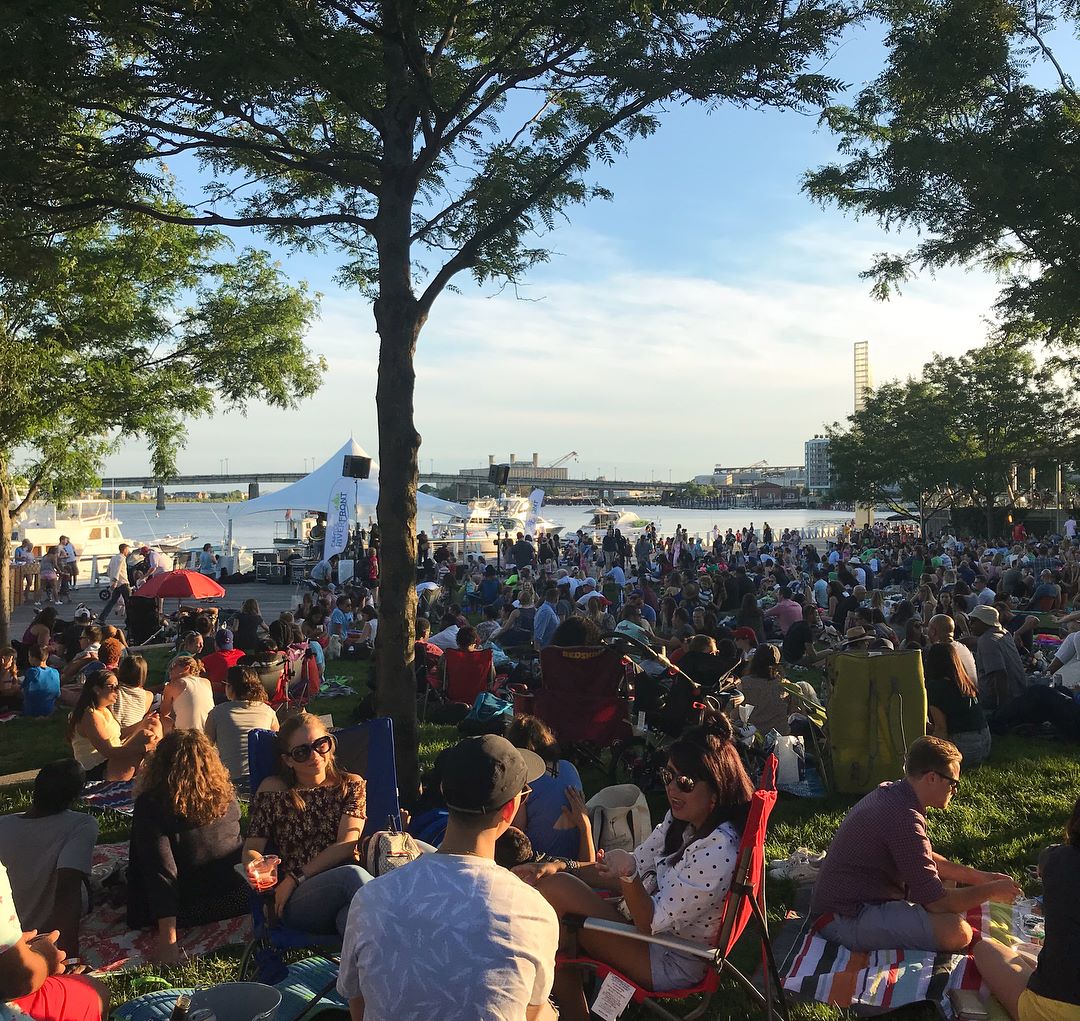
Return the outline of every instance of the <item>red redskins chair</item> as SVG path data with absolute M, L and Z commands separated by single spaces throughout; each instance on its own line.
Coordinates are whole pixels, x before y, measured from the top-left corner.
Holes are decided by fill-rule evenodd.
M 635 988 L 633 1002 L 644 1004 L 661 1017 L 675 1021 L 689 1021 L 703 1016 L 718 989 L 721 976 L 726 970 L 764 1006 L 768 1018 L 787 1016 L 787 1009 L 768 935 L 764 893 L 765 860 L 764 849 L 768 819 L 777 798 L 776 782 L 777 760 L 773 754 L 766 761 L 759 788 L 754 794 L 739 848 L 736 867 L 713 947 L 707 947 L 673 936 L 643 934 L 630 924 L 592 918 L 582 918 L 581 928 L 606 932 L 660 945 L 689 954 L 708 963 L 711 968 L 696 986 L 659 992 L 641 987 L 609 965 L 589 958 L 559 958 L 559 964 L 575 964 L 593 970 L 600 981 L 612 972 Z M 757 921 L 763 957 L 763 994 L 731 962 L 729 955 L 752 917 Z M 655 1001 L 663 999 L 683 999 L 699 995 L 705 998 L 693 1011 L 679 1018 Z
M 622 653 L 604 646 L 564 648 L 549 645 L 540 653 L 541 687 L 527 696 L 515 695 L 515 714 L 532 713 L 545 721 L 556 733 L 563 747 L 585 743 L 605 747 L 632 736 L 633 687 L 628 680 L 627 665 Z

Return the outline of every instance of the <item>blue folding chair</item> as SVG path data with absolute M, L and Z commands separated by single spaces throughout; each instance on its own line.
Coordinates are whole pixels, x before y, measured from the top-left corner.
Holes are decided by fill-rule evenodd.
M 375 718 L 365 723 L 331 731 L 337 740 L 336 761 L 344 770 L 364 776 L 366 783 L 367 817 L 363 836 L 388 828 L 400 829 L 401 822 L 394 750 L 393 724 L 391 718 Z M 300 948 L 318 949 L 327 959 L 337 962 L 333 952 L 341 948 L 338 934 L 316 934 L 286 927 L 278 919 L 272 924 L 265 914 L 263 896 L 253 893 L 251 897 L 254 937 L 245 949 L 240 965 L 239 981 L 256 980 L 270 985 L 280 981 L 287 969 L 281 955 L 284 950 Z M 252 796 L 266 778 L 278 772 L 279 764 L 275 732 L 257 729 L 249 732 L 249 764 Z

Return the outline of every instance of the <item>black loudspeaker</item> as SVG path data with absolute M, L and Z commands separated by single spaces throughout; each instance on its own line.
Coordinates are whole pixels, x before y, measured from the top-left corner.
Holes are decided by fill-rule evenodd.
M 342 476 L 350 478 L 363 479 L 369 478 L 370 474 L 372 459 L 368 457 L 349 455 L 345 455 L 343 461 Z
M 509 476 L 510 468 L 509 464 L 493 464 L 489 466 L 489 483 L 496 485 L 503 486 L 507 484 Z

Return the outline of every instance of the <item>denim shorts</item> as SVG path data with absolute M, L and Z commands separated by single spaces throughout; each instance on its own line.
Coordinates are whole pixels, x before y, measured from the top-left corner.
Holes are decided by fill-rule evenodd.
M 655 944 L 650 944 L 650 959 L 652 983 L 652 990 L 658 992 L 680 989 L 695 986 L 702 980 L 708 969 L 706 962 L 695 957 Z
M 936 950 L 937 942 L 928 912 L 922 906 L 904 901 L 892 901 L 875 905 L 864 905 L 855 917 L 836 916 L 820 930 L 822 935 L 852 950 L 869 951 L 884 949 L 911 949 Z

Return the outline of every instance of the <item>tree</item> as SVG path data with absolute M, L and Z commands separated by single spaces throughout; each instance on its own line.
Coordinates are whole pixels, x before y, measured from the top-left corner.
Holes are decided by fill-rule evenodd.
M 1014 496 L 1011 481 L 1017 465 L 1073 456 L 1075 403 L 1071 391 L 1063 388 L 1051 367 L 1038 367 L 1033 356 L 1016 344 L 990 343 L 959 358 L 936 357 L 924 366 L 921 378 L 883 384 L 867 397 L 864 408 L 849 417 L 847 429 L 835 424 L 829 431 L 831 462 L 838 498 L 901 507 L 905 502 L 918 505 L 921 529 L 933 513 L 962 501 L 986 508 L 988 538 L 993 535 L 993 510 L 1001 496 Z
M 244 251 L 232 262 L 215 259 L 225 240 L 221 234 L 121 212 L 59 233 L 47 230 L 37 217 L 15 217 L 4 221 L 5 244 L 0 245 L 0 533 L 0 646 L 8 642 L 8 580 L 12 518 L 41 493 L 58 502 L 96 483 L 102 460 L 121 438 L 144 437 L 156 474 L 164 480 L 175 474 L 175 456 L 184 440 L 184 419 L 240 408 L 253 399 L 288 408 L 316 390 L 324 367 L 301 343 L 316 306 L 302 288 L 289 286 L 263 253 Z M 182 210 L 172 202 L 164 209 Z
M 925 536 L 927 522 L 933 514 L 952 505 L 956 495 L 950 469 L 960 455 L 952 433 L 942 425 L 951 419 L 951 410 L 938 390 L 923 379 L 888 382 L 866 396 L 863 409 L 848 417 L 846 429 L 837 424 L 827 429 L 834 498 L 855 504 L 884 505 L 905 513 L 907 503 L 917 506 L 921 533 Z
M 57 216 L 111 207 L 162 215 L 126 194 L 131 173 L 153 177 L 154 160 L 184 153 L 210 174 L 195 212 L 177 217 L 182 223 L 256 227 L 278 242 L 343 253 L 340 279 L 370 295 L 380 344 L 376 398 L 380 463 L 381 621 L 376 652 L 377 707 L 395 718 L 401 790 L 415 790 L 417 743 L 413 669 L 415 502 L 420 438 L 414 422 L 414 359 L 419 336 L 437 297 L 460 274 L 513 284 L 547 255 L 542 236 L 573 206 L 608 194 L 587 177 L 594 162 L 609 163 L 656 127 L 664 103 L 695 102 L 797 107 L 822 103 L 838 83 L 806 68 L 821 57 L 852 15 L 845 0 L 663 0 L 507 2 L 503 0 L 152 0 L 138 4 L 116 0 L 12 0 L 2 16 L 13 29 L 0 35 L 10 101 L 0 109 L 36 111 L 35 121 L 0 126 L 0 180 L 8 180 L 7 202 Z M 63 124 L 71 111 L 106 117 L 111 129 L 101 145 L 87 151 Z
M 1056 28 L 1077 32 L 1077 5 L 1059 0 L 887 0 L 874 6 L 889 26 L 887 67 L 849 106 L 832 106 L 822 119 L 839 137 L 844 161 L 808 173 L 804 187 L 816 199 L 876 219 L 888 229 L 915 229 L 920 239 L 906 253 L 881 253 L 863 276 L 872 280 L 876 296 L 886 299 L 916 272 L 954 265 L 979 265 L 1001 276 L 1002 284 L 995 307 L 999 339 L 1039 340 L 1066 346 L 1080 345 L 1080 128 L 1080 94 L 1051 46 Z M 1049 88 L 1035 83 L 1050 77 Z

